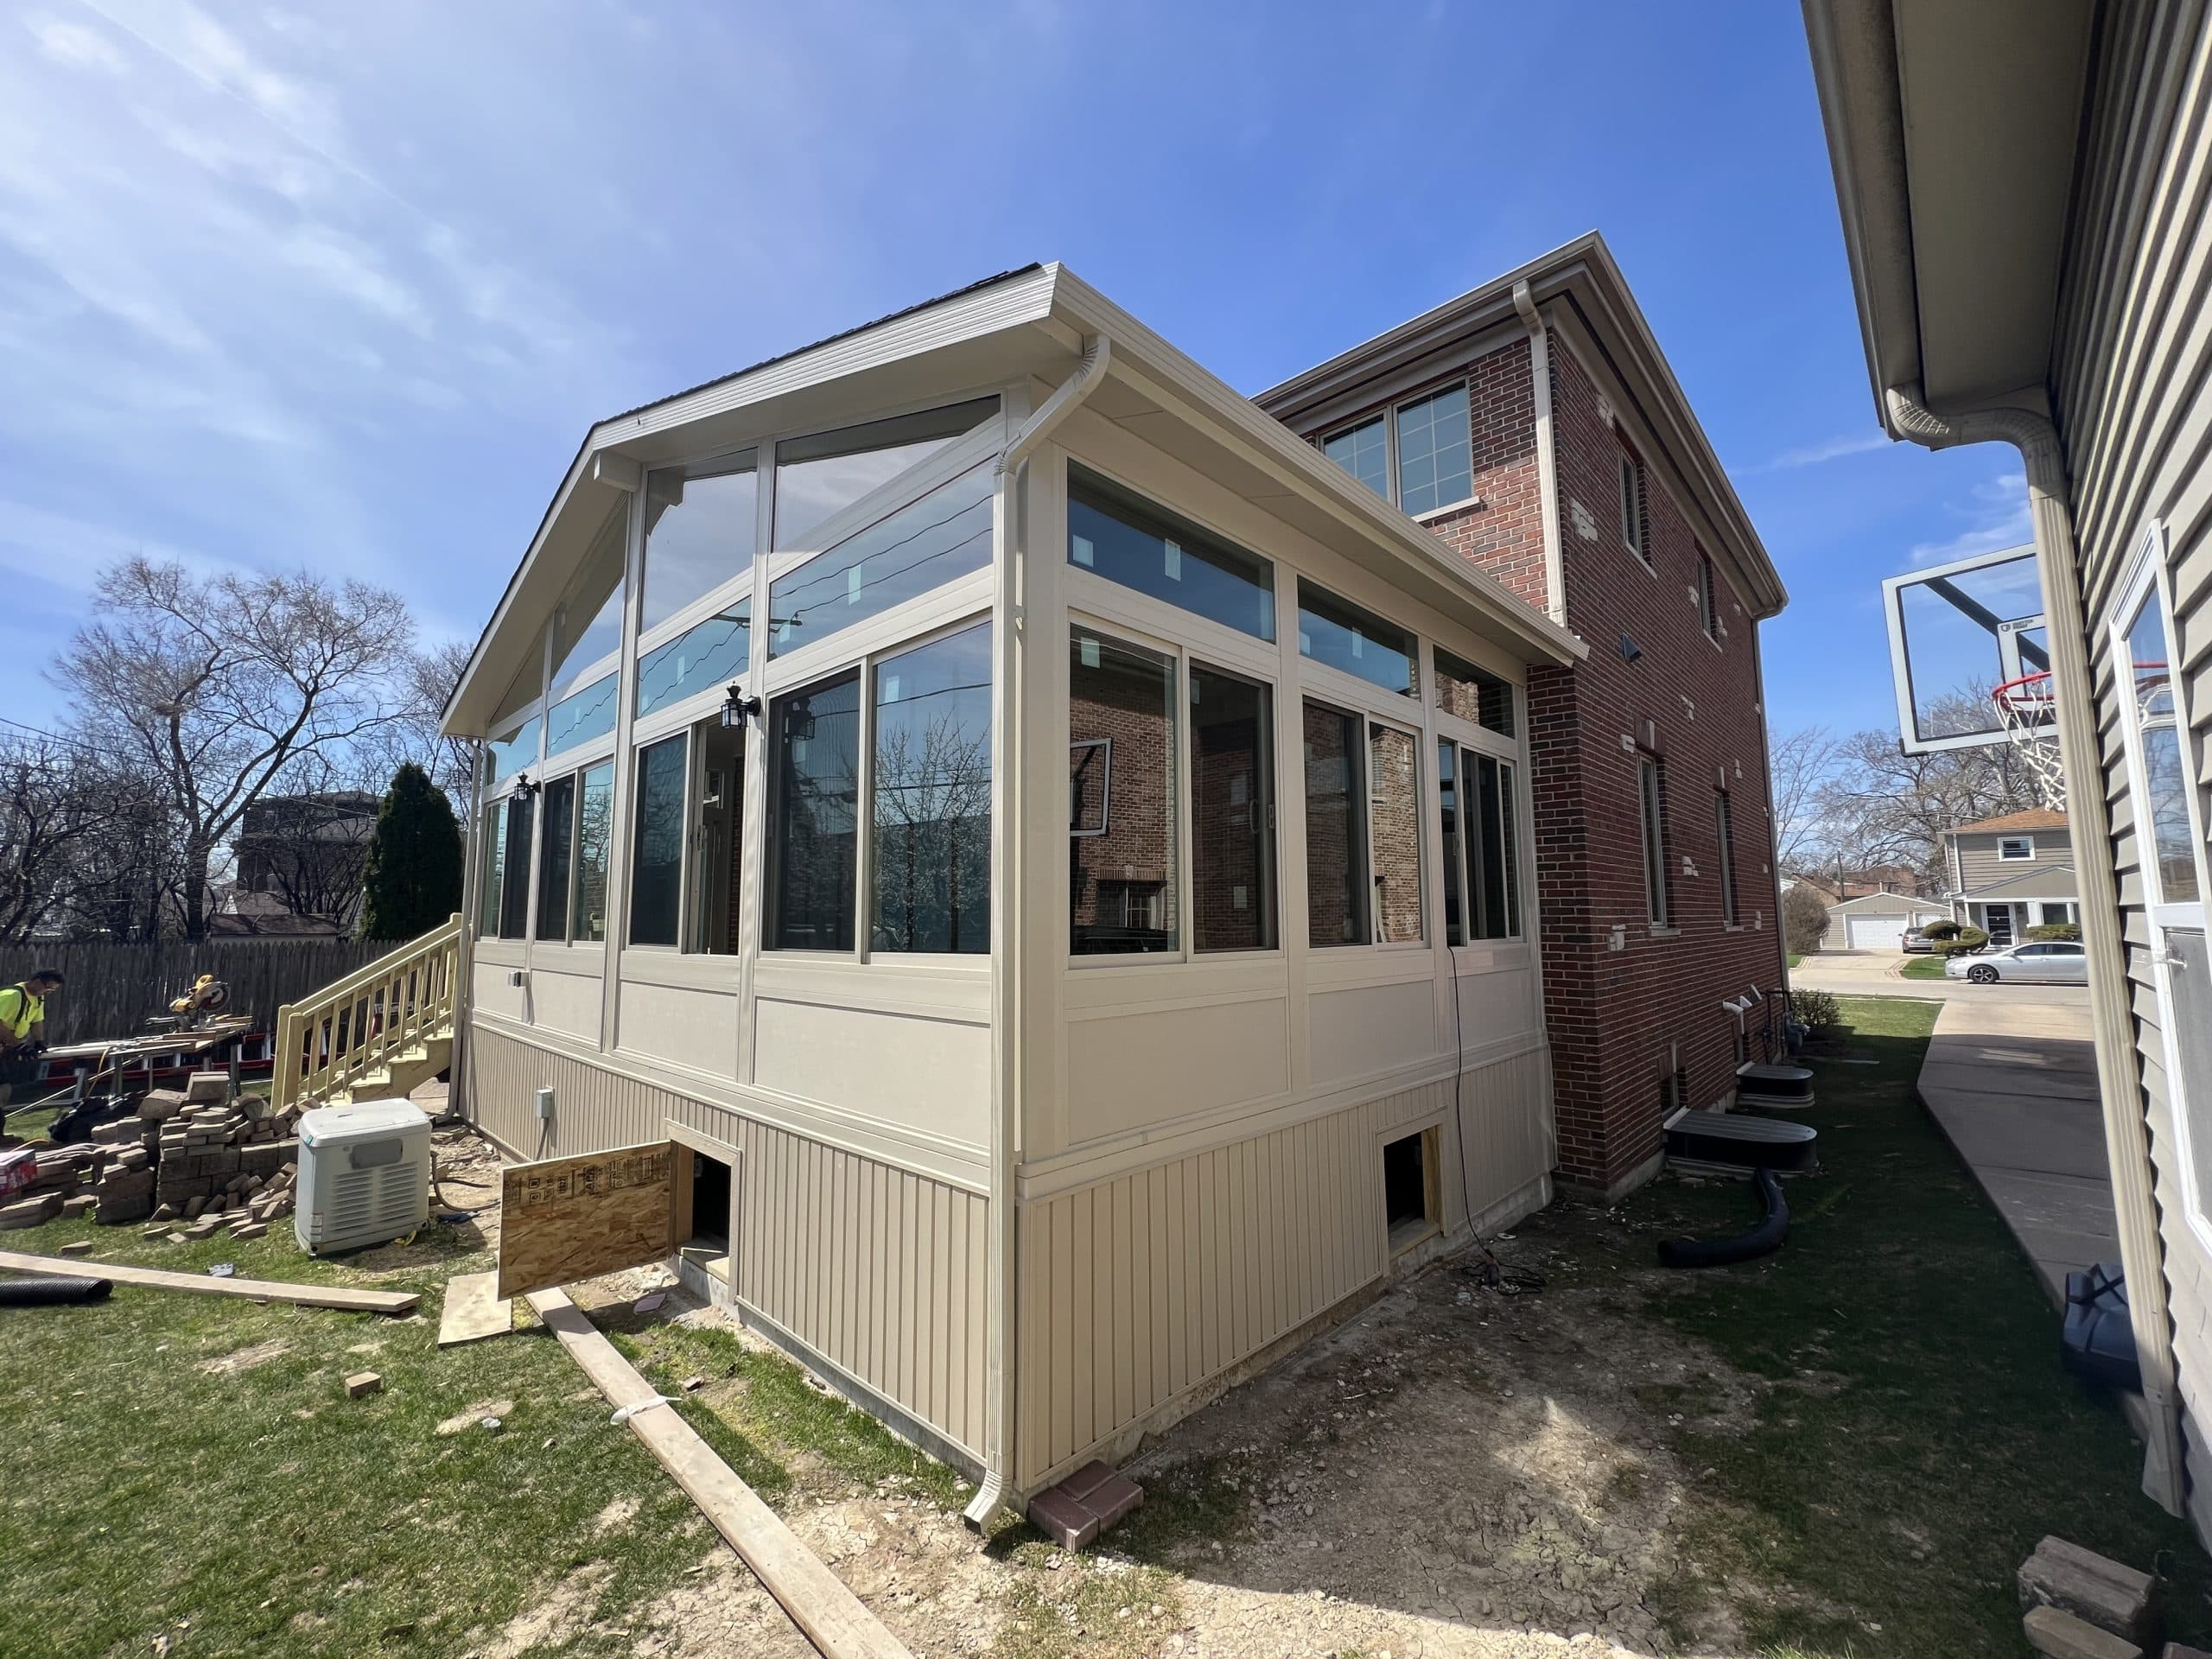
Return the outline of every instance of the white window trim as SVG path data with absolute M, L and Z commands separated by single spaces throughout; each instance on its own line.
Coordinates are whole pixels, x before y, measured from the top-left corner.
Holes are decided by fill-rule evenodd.
M 2008 835 L 1998 837 L 1997 852 L 1999 861 L 2031 861 L 2036 857 L 2036 843 L 2033 836 Z M 2024 851 L 2015 852 L 2007 849 L 2014 846 L 2024 848 Z

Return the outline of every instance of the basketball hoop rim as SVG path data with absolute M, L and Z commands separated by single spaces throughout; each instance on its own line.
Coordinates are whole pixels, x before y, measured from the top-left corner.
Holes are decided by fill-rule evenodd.
M 2009 680 L 1996 687 L 1990 695 L 1992 701 L 2002 714 L 2047 713 L 2055 707 L 2055 694 L 2051 684 L 2052 676 L 2050 671 L 2041 671 Z

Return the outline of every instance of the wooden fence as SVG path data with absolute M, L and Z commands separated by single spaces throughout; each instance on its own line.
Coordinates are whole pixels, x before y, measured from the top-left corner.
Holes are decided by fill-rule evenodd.
M 149 1016 L 161 1013 L 203 972 L 228 982 L 232 995 L 227 1012 L 251 1016 L 258 1029 L 272 1031 L 281 1005 L 308 1001 L 319 991 L 398 948 L 395 943 L 327 939 L 239 938 L 190 942 L 130 943 L 97 942 L 28 946 L 0 945 L 0 985 L 11 984 L 41 968 L 52 968 L 66 975 L 67 986 L 48 1003 L 47 1041 L 60 1044 L 137 1034 Z

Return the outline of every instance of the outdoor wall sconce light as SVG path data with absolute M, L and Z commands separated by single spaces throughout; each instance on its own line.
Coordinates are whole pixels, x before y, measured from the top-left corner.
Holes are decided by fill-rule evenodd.
M 514 796 L 526 799 L 534 799 L 539 791 L 541 785 L 529 778 L 527 772 L 518 774 L 513 790 Z
M 759 696 L 741 696 L 739 685 L 734 683 L 728 687 L 725 702 L 721 709 L 721 725 L 725 729 L 743 728 L 748 717 L 760 715 L 764 707 L 762 701 Z

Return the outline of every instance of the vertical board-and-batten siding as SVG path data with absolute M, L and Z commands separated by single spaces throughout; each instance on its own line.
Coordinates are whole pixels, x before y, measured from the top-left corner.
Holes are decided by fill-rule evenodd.
M 2212 35 L 2203 0 L 2107 10 L 2094 117 L 2060 311 L 2054 397 L 2072 485 L 2102 760 L 2101 785 L 2113 810 L 2111 856 L 2116 871 L 2183 1395 L 2196 1461 L 2212 1435 L 2212 1262 L 2191 1226 L 2156 994 L 2139 817 L 2128 790 L 2121 711 L 2132 691 L 2132 665 L 2117 660 L 2110 632 L 2145 526 L 2155 519 L 2164 527 L 2179 660 L 2174 666 L 2194 721 L 2201 801 L 2212 785 Z M 2201 1535 L 2212 1535 L 2212 1481 L 2197 1460 L 2191 1503 Z M 2212 1133 L 2212 1098 L 2190 1103 L 2198 1134 Z
M 467 1047 L 469 1098 L 479 1128 L 517 1156 L 537 1158 L 666 1139 L 671 1122 L 735 1149 L 733 1294 L 746 1306 L 962 1452 L 980 1458 L 984 1430 L 986 1198 L 971 1191 L 694 1099 L 516 1038 L 477 1020 Z M 534 1090 L 549 1084 L 556 1091 L 556 1114 L 549 1127 L 535 1118 Z
M 1390 1130 L 1442 1122 L 1438 1173 L 1446 1226 L 1457 1226 L 1471 1208 L 1478 1221 L 1539 1205 L 1552 1161 L 1543 1052 L 1537 1049 L 1467 1072 L 1459 1103 L 1467 1136 L 1464 1165 L 1452 1129 L 1456 1094 L 1450 1078 L 1022 1205 L 1020 1220 L 1019 1485 L 1027 1491 L 1143 1425 L 1382 1279 L 1389 1267 L 1380 1146 Z

